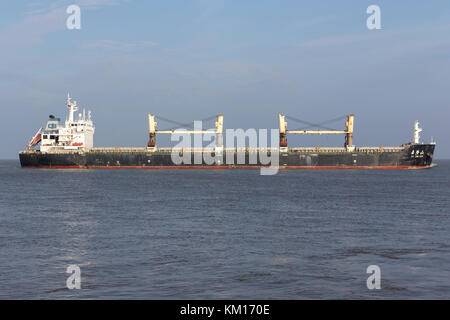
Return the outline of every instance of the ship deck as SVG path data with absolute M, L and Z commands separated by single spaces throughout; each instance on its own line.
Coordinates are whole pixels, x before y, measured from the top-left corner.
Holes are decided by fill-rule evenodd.
M 222 148 L 224 153 L 231 152 L 242 152 L 246 153 L 269 152 L 292 153 L 363 153 L 397 152 L 404 150 L 406 146 L 389 147 L 356 147 L 350 150 L 343 147 L 303 147 L 281 148 Z M 159 148 L 135 147 L 97 147 L 93 148 L 75 150 L 71 149 L 67 150 L 63 149 L 59 149 L 49 150 L 48 153 L 57 154 L 86 153 L 136 153 L 169 154 L 173 152 L 199 152 L 210 153 L 217 152 L 216 148 L 179 148 L 163 147 Z M 21 153 L 37 153 L 40 151 L 24 151 Z

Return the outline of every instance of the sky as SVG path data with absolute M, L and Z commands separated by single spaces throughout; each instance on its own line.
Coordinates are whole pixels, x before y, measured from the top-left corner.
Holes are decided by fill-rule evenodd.
M 0 159 L 15 159 L 38 129 L 45 124 L 50 113 L 65 119 L 67 111 L 65 106 L 67 91 L 83 107 L 91 109 L 96 130 L 94 142 L 97 147 L 126 146 L 145 146 L 148 139 L 147 112 L 184 123 L 224 113 L 224 128 L 277 128 L 277 113 L 316 123 L 355 113 L 354 145 L 359 146 L 393 146 L 412 141 L 414 120 L 419 120 L 423 129 L 422 140 L 428 143 L 433 136 L 437 143 L 435 156 L 439 159 L 450 158 L 448 123 L 450 115 L 450 2 L 446 0 L 415 1 L 345 0 L 300 1 L 282 0 L 174 0 L 168 1 L 136 0 L 0 1 Z M 328 145 L 343 146 L 344 136 L 288 137 L 290 146 Z M 81 30 L 68 30 L 66 7 L 75 3 L 81 8 Z M 379 5 L 381 12 L 381 30 L 369 30 L 366 25 L 368 5 Z M 166 137 L 158 137 L 158 146 L 169 144 Z M 288 120 L 288 129 L 295 129 L 302 125 Z M 158 127 L 162 129 L 172 126 L 159 120 Z M 344 125 L 342 120 L 333 127 L 342 130 Z M 205 127 L 212 128 L 214 123 L 206 123 Z

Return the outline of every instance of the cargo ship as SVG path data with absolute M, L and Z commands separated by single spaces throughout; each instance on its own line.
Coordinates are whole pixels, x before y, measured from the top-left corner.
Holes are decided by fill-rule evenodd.
M 227 147 L 223 147 L 223 114 L 216 116 L 215 129 L 211 130 L 196 129 L 192 130 L 177 129 L 157 130 L 156 115 L 148 114 L 149 128 L 149 140 L 147 146 L 132 148 L 104 148 L 94 147 L 94 135 L 95 129 L 91 116 L 91 111 L 80 112 L 76 102 L 68 95 L 67 102 L 68 116 L 63 124 L 60 118 L 50 115 L 45 128 L 40 128 L 27 145 L 26 150 L 19 153 L 21 167 L 63 169 L 73 168 L 94 169 L 113 169 L 128 168 L 151 169 L 170 169 L 207 168 L 211 169 L 240 168 L 259 168 L 274 167 L 282 169 L 414 169 L 431 168 L 435 146 L 435 142 L 420 143 L 420 128 L 417 120 L 414 125 L 413 141 L 400 146 L 386 147 L 358 147 L 353 145 L 354 114 L 346 116 L 345 130 L 337 130 L 326 128 L 322 130 L 287 130 L 287 116 L 278 114 L 279 127 L 275 145 L 268 147 L 252 146 L 229 147 L 227 134 Z M 318 135 L 341 134 L 345 136 L 344 147 L 288 147 L 287 134 Z M 187 147 L 157 147 L 156 142 L 156 134 L 198 135 L 207 134 L 215 137 L 213 146 Z M 307 122 L 302 122 L 309 125 L 324 128 L 319 124 L 315 125 Z

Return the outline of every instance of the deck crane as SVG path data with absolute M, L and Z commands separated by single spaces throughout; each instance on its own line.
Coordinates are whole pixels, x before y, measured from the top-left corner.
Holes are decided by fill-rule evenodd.
M 318 135 L 325 134 L 346 134 L 345 147 L 349 150 L 354 149 L 353 142 L 354 117 L 354 114 L 348 115 L 346 116 L 347 120 L 345 124 L 347 130 L 287 130 L 287 123 L 285 119 L 286 115 L 278 114 L 279 121 L 280 141 L 280 148 L 287 148 L 287 134 L 320 134 Z M 316 125 L 301 121 L 308 124 L 312 126 L 319 126 L 321 125 Z
M 158 118 L 158 117 L 152 114 L 148 114 L 149 128 L 149 140 L 147 146 L 149 148 L 156 148 L 156 134 L 171 134 L 175 133 L 180 134 L 202 134 L 206 133 L 210 134 L 212 131 L 202 130 L 172 130 L 174 129 L 166 130 L 157 130 L 157 122 L 155 121 L 155 117 Z M 216 143 L 216 147 L 219 148 L 223 147 L 223 114 L 216 115 L 217 120 L 215 123 Z

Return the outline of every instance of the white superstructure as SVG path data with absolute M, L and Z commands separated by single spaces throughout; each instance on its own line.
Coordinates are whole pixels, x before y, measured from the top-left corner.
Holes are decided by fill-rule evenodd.
M 93 138 L 95 129 L 91 117 L 91 111 L 86 112 L 84 108 L 81 113 L 76 113 L 79 109 L 76 101 L 72 101 L 69 94 L 68 94 L 66 107 L 69 109 L 69 114 L 63 127 L 60 119 L 51 115 L 44 130 L 41 130 L 41 141 L 40 152 L 49 152 L 61 150 L 75 150 L 93 148 Z

